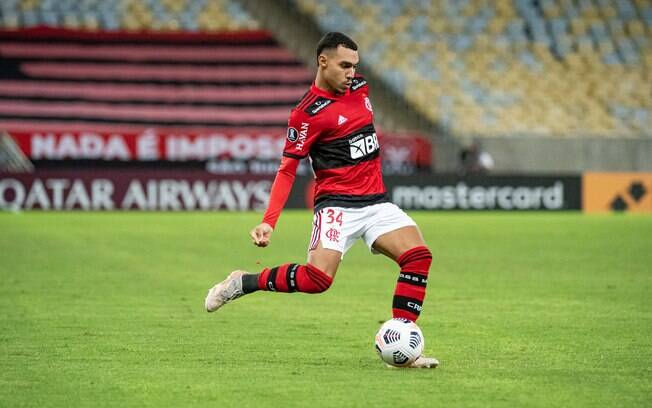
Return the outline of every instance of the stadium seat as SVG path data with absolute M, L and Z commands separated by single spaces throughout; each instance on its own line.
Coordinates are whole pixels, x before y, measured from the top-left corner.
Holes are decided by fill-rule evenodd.
M 123 35 L 114 37 L 105 33 L 47 32 L 48 37 L 33 36 L 37 29 L 8 33 L 0 32 L 0 52 L 3 68 L 0 72 L 0 122 L 35 128 L 44 123 L 66 126 L 76 123 L 99 123 L 121 125 L 147 125 L 261 127 L 277 134 L 284 134 L 289 110 L 294 106 L 311 82 L 313 74 L 272 38 L 261 31 L 241 31 L 240 36 L 224 35 L 175 35 L 170 43 L 167 36 L 145 35 Z M 172 19 L 162 23 L 155 14 L 161 12 L 133 0 L 127 7 L 133 12 L 122 16 L 121 29 L 138 31 L 148 29 L 150 21 L 161 30 L 178 30 Z M 110 21 L 108 17 L 97 19 L 94 14 L 71 13 L 64 16 L 60 26 L 90 30 L 100 29 L 100 21 Z M 178 3 L 168 1 L 162 6 L 177 10 Z M 216 23 L 213 28 L 220 29 L 221 25 Z
M 130 31 L 177 31 L 181 30 L 194 31 L 231 31 L 258 29 L 258 23 L 250 17 L 235 0 L 94 0 L 72 1 L 37 0 L 3 0 L 0 10 L 0 27 L 15 29 L 25 27 L 44 26 L 94 30 L 113 30 L 122 29 Z
M 554 136 L 581 135 L 613 137 L 645 134 L 652 137 L 652 99 L 650 95 L 652 52 L 652 4 L 648 1 L 559 0 L 437 1 L 397 1 L 387 0 L 354 2 L 350 0 L 293 0 L 299 9 L 315 18 L 324 31 L 337 30 L 350 33 L 360 44 L 369 67 L 418 110 L 453 133 L 480 135 L 537 133 Z

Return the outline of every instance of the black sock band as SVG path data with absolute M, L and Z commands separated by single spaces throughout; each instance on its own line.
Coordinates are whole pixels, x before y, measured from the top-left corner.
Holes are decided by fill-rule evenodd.
M 258 278 L 259 274 L 244 274 L 242 277 L 242 288 L 244 293 L 246 294 L 254 292 L 259 290 L 258 283 Z

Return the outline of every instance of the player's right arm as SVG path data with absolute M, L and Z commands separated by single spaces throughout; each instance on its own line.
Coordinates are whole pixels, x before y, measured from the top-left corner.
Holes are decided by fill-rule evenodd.
M 295 179 L 299 161 L 298 159 L 287 157 L 283 157 L 272 187 L 268 207 L 263 218 L 262 223 L 255 227 L 250 234 L 254 244 L 260 247 L 266 247 L 268 244 L 279 216 L 288 198 Z
M 261 224 L 255 227 L 250 233 L 253 243 L 260 247 L 265 247 L 269 244 L 272 233 L 288 198 L 293 185 L 300 160 L 307 156 L 311 145 L 316 140 L 318 133 L 316 126 L 311 126 L 310 116 L 303 111 L 294 109 L 291 114 L 289 121 L 286 141 L 280 166 L 271 189 L 269 203 Z

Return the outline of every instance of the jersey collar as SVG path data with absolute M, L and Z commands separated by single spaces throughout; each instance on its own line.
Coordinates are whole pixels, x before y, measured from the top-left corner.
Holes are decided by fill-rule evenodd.
M 313 81 L 311 88 L 311 92 L 319 96 L 330 99 L 339 99 L 346 96 L 350 94 L 350 88 L 346 90 L 347 91 L 343 94 L 335 94 L 321 89 L 316 86 L 314 82 Z

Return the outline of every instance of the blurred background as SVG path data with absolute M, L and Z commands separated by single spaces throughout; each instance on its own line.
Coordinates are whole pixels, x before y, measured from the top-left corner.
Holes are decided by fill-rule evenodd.
M 7 209 L 134 209 L 169 210 L 264 209 L 284 140 L 288 115 L 314 78 L 316 42 L 327 31 L 342 31 L 360 45 L 361 72 L 369 82 L 391 199 L 409 209 L 452 209 L 652 211 L 652 117 L 652 0 L 379 0 L 143 0 L 1 0 L 0 5 L 0 152 L 0 207 Z M 289 207 L 308 206 L 311 187 L 309 168 L 303 166 Z

